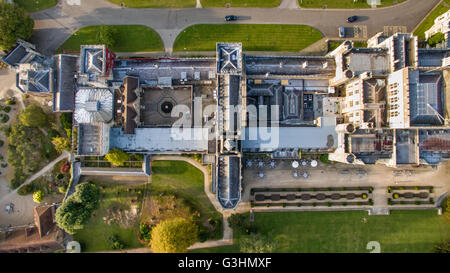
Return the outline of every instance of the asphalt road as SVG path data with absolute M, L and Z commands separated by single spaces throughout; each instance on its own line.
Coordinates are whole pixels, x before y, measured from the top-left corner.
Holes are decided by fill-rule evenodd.
M 320 30 L 326 37 L 338 37 L 338 26 L 353 26 L 346 22 L 346 18 L 352 15 L 357 15 L 362 19 L 355 24 L 367 26 L 368 37 L 383 30 L 383 26 L 406 26 L 408 31 L 412 31 L 432 8 L 437 4 L 440 0 L 409 0 L 396 6 L 372 9 L 335 10 L 313 9 L 299 9 L 293 0 L 285 0 L 278 8 L 208 8 L 166 9 L 143 9 L 121 8 L 104 0 L 79 0 L 80 5 L 69 5 L 68 2 L 78 2 L 74 1 L 61 0 L 58 5 L 52 8 L 32 14 L 33 19 L 35 19 L 35 33 L 32 38 L 33 42 L 37 44 L 40 50 L 46 53 L 50 53 L 61 45 L 76 30 L 86 25 L 113 24 L 119 25 L 128 24 L 141 24 L 151 27 L 161 35 L 167 52 L 171 52 L 174 40 L 181 31 L 188 26 L 196 24 L 219 24 L 224 23 L 224 16 L 230 14 L 238 15 L 242 19 L 230 23 L 247 24 L 304 24 L 312 26 Z

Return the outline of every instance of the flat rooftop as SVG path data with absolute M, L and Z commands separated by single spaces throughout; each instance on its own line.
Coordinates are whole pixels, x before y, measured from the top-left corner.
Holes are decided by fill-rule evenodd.
M 305 56 L 299 57 L 289 57 L 267 56 L 246 56 L 245 59 L 246 74 L 249 76 L 264 76 L 268 74 L 270 76 L 312 76 L 326 78 L 331 78 L 335 76 L 335 72 L 336 66 L 334 58 L 322 57 L 309 57 Z
M 111 128 L 110 133 L 110 148 L 117 148 L 129 152 L 156 153 L 171 153 L 194 152 L 204 152 L 208 151 L 208 128 L 188 128 L 182 130 L 183 138 L 179 137 L 176 131 L 171 128 L 135 128 L 135 135 L 127 135 L 122 133 L 121 128 Z

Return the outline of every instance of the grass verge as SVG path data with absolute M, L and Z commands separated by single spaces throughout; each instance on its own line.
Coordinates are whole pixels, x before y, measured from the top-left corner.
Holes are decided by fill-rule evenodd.
M 35 12 L 49 8 L 55 6 L 58 2 L 58 0 L 14 0 L 15 4 L 16 4 L 24 8 L 26 11 L 31 12 Z
M 226 7 L 226 4 L 230 4 L 230 7 L 256 7 L 271 8 L 279 6 L 281 2 L 281 0 L 202 0 L 201 3 L 203 8 L 220 7 Z
M 113 3 L 119 5 L 122 3 L 124 3 L 126 7 L 133 8 L 192 8 L 196 6 L 196 0 L 163 0 L 165 1 L 157 0 L 108 0 L 108 1 Z
M 326 4 L 327 8 L 340 8 L 344 9 L 361 8 L 371 8 L 371 6 L 367 4 L 367 0 L 359 0 L 355 2 L 354 0 L 298 0 L 299 6 L 305 8 L 323 8 Z M 395 4 L 395 2 L 400 3 L 407 0 L 381 0 L 381 4 L 376 7 L 383 7 L 390 6 Z
M 416 29 L 414 32 L 414 35 L 418 36 L 420 40 L 425 40 L 425 31 L 432 27 L 436 18 L 441 15 L 448 11 L 450 9 L 447 7 L 443 5 L 445 4 L 439 4 L 439 5 L 432 10 L 432 11 L 425 19 Z M 445 3 L 450 4 L 450 0 L 447 0 Z
M 316 42 L 324 36 L 316 29 L 305 25 L 287 25 L 243 24 L 223 24 L 213 25 L 199 24 L 188 27 L 179 34 L 174 43 L 174 51 L 215 51 L 217 42 L 242 42 L 244 51 L 279 51 L 292 52 L 299 51 Z
M 111 50 L 117 52 L 142 52 L 163 51 L 164 49 L 163 43 L 158 33 L 152 29 L 142 25 L 112 25 L 114 39 L 115 43 Z M 79 52 L 80 48 L 80 45 L 87 44 L 97 44 L 97 33 L 99 30 L 100 26 L 89 26 L 82 28 L 76 32 L 67 40 L 64 43 L 56 52 Z

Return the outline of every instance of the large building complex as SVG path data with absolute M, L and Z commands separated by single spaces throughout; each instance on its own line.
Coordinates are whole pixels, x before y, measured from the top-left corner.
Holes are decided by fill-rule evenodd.
M 73 112 L 73 125 L 77 131 L 76 152 L 77 156 L 106 155 L 110 149 L 116 148 L 132 153 L 151 154 L 168 154 L 201 153 L 212 166 L 212 190 L 225 210 L 235 208 L 241 199 L 242 159 L 244 153 L 268 153 L 277 158 L 297 158 L 303 153 L 328 153 L 331 160 L 352 164 L 371 164 L 380 163 L 394 167 L 437 163 L 450 157 L 449 99 L 447 70 L 450 64 L 448 48 L 418 48 L 418 38 L 410 34 L 397 33 L 389 38 L 380 33 L 370 39 L 367 48 L 354 48 L 352 42 L 347 41 L 325 56 L 246 56 L 240 43 L 217 43 L 216 58 L 201 58 L 119 59 L 104 45 L 82 45 L 80 56 L 62 55 L 47 57 L 35 52 L 33 46 L 22 42 L 4 58 L 5 62 L 17 69 L 17 87 L 25 93 L 52 96 L 54 112 Z

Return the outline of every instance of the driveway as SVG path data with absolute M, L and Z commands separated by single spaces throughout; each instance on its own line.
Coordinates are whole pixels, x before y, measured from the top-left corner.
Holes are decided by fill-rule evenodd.
M 408 31 L 412 31 L 432 8 L 437 4 L 440 0 L 410 0 L 396 6 L 376 9 L 334 10 L 293 8 L 292 1 L 286 1 L 276 8 L 203 8 L 167 9 L 142 9 L 122 8 L 103 0 L 92 1 L 88 0 L 80 0 L 80 5 L 69 5 L 66 0 L 62 0 L 58 5 L 52 8 L 32 14 L 35 24 L 35 33 L 32 38 L 32 42 L 36 43 L 42 52 L 49 54 L 59 47 L 71 34 L 81 27 L 89 25 L 110 24 L 124 25 L 129 24 L 139 24 L 149 26 L 158 32 L 161 36 L 165 46 L 166 52 L 171 53 L 176 36 L 186 27 L 196 24 L 224 24 L 224 15 L 233 14 L 247 18 L 231 23 L 244 24 L 304 24 L 312 26 L 320 30 L 326 37 L 337 37 L 337 27 L 342 26 L 354 26 L 346 22 L 346 18 L 352 15 L 357 15 L 362 19 L 355 24 L 367 26 L 368 37 L 383 30 L 383 26 L 406 26 Z

